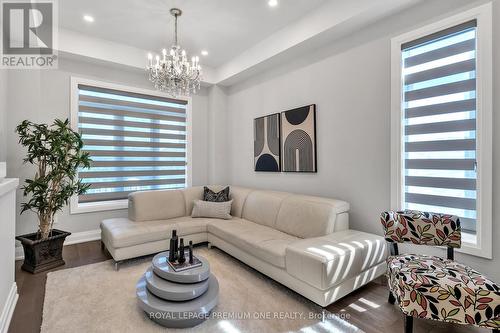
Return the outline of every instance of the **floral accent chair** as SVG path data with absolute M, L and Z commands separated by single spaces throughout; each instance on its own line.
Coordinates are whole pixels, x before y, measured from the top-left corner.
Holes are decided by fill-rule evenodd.
M 392 305 L 397 301 L 400 308 L 405 315 L 405 333 L 411 333 L 413 328 L 413 318 L 424 318 L 466 325 L 472 325 L 485 328 L 489 328 L 498 333 L 500 328 L 500 287 L 495 283 L 468 266 L 453 261 L 453 249 L 461 247 L 461 232 L 459 218 L 455 216 L 407 210 L 399 212 L 391 211 L 381 213 L 381 222 L 384 228 L 385 240 L 391 244 L 391 256 L 387 259 L 388 267 L 387 275 L 390 292 L 389 301 Z M 433 256 L 406 254 L 400 255 L 398 251 L 398 244 L 407 242 L 419 245 L 447 246 L 447 259 Z

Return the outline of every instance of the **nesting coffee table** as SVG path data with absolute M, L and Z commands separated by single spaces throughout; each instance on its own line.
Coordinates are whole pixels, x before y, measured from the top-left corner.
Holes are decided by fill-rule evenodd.
M 203 264 L 199 267 L 177 272 L 172 269 L 168 262 L 169 251 L 157 254 L 152 261 L 152 265 L 140 279 L 136 286 L 136 293 L 139 307 L 147 314 L 149 318 L 162 326 L 176 328 L 185 328 L 195 326 L 207 319 L 210 313 L 218 302 L 219 287 L 217 279 L 210 271 L 210 266 L 207 260 L 200 256 L 196 256 Z

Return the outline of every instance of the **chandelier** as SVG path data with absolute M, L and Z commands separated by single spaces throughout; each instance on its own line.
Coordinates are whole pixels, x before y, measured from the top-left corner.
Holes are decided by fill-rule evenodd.
M 154 85 L 157 90 L 164 91 L 173 96 L 179 96 L 181 95 L 188 96 L 192 93 L 196 93 L 200 89 L 201 75 L 201 69 L 198 56 L 194 57 L 189 61 L 185 50 L 181 48 L 178 43 L 177 30 L 177 18 L 182 15 L 182 10 L 173 7 L 169 12 L 175 17 L 174 43 L 168 53 L 166 49 L 162 49 L 162 56 L 156 55 L 154 60 L 152 53 L 148 54 L 148 65 L 146 69 L 149 75 L 149 79 Z

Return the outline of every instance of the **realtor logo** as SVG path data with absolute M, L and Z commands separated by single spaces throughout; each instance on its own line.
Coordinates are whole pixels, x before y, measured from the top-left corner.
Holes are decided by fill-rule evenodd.
M 29 1 L 1 0 L 2 33 L 1 50 L 1 59 L 0 68 L 22 68 L 26 69 L 57 68 L 57 50 L 55 46 L 57 27 L 56 22 L 57 18 L 55 8 L 56 4 L 53 0 L 37 1 Z

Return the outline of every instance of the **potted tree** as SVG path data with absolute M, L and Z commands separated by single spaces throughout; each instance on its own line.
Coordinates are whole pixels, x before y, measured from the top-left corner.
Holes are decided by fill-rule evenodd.
M 82 183 L 77 176 L 78 168 L 90 168 L 90 159 L 88 153 L 82 152 L 83 142 L 79 134 L 72 130 L 67 119 L 64 121 L 56 119 L 52 125 L 42 124 L 36 124 L 26 120 L 15 128 L 20 138 L 18 142 L 27 148 L 27 155 L 23 162 L 33 164 L 37 168 L 33 179 L 26 179 L 22 189 L 27 200 L 21 204 L 21 214 L 27 211 L 31 211 L 37 214 L 39 223 L 37 232 L 16 237 L 22 244 L 24 251 L 24 262 L 21 269 L 35 273 L 65 264 L 62 255 L 62 249 L 65 238 L 71 233 L 53 228 L 55 214 L 67 204 L 72 196 L 84 194 L 90 185 Z

